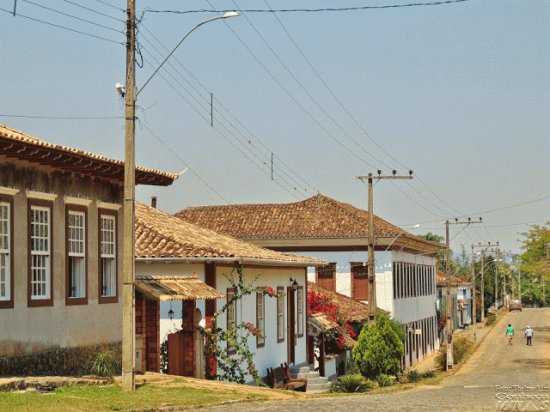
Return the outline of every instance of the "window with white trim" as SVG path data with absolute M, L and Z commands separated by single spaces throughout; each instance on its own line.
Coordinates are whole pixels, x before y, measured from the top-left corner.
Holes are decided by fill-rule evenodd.
M 51 298 L 51 228 L 50 224 L 51 220 L 51 209 L 48 207 L 32 205 L 30 209 L 31 248 L 30 252 L 31 260 L 31 300 L 47 300 Z
M 284 287 L 277 287 L 277 341 L 280 342 L 284 341 L 285 336 L 284 331 Z
M 85 222 L 86 216 L 85 212 L 70 210 L 67 215 L 68 219 L 67 225 L 68 272 L 68 294 L 69 298 L 84 298 L 86 295 L 86 237 Z
M 303 286 L 298 286 L 297 293 L 297 321 L 296 325 L 297 329 L 297 336 L 300 337 L 304 335 L 304 290 Z
M 11 239 L 10 204 L 6 202 L 0 202 L 0 301 L 7 301 L 11 300 L 11 274 L 10 267 L 11 245 Z
M 117 297 L 117 279 L 116 256 L 116 217 L 113 215 L 109 215 L 105 214 L 100 216 L 100 249 L 101 271 L 101 297 Z
M 263 347 L 265 344 L 265 296 L 263 290 L 256 293 L 256 326 L 257 332 L 256 339 L 257 347 Z

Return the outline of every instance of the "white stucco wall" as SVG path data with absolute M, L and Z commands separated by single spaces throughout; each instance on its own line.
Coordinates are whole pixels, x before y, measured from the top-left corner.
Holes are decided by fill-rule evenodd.
M 250 267 L 244 266 L 245 281 L 252 282 L 259 287 L 271 287 L 276 291 L 278 286 L 285 288 L 284 311 L 285 341 L 277 343 L 277 313 L 276 298 L 265 297 L 265 347 L 256 348 L 256 337 L 251 337 L 249 341 L 249 348 L 255 353 L 254 360 L 258 371 L 261 376 L 265 376 L 268 367 L 275 367 L 284 362 L 288 362 L 287 349 L 287 323 L 288 319 L 287 306 L 287 288 L 290 284 L 290 278 L 297 280 L 299 286 L 303 287 L 303 324 L 304 336 L 296 337 L 295 354 L 295 364 L 302 364 L 306 362 L 306 298 L 305 294 L 306 280 L 305 268 L 271 267 Z M 189 275 L 194 273 L 204 282 L 204 263 L 146 263 L 137 261 L 136 266 L 136 274 Z M 161 339 L 165 339 L 167 334 L 180 328 L 178 315 L 181 311 L 181 303 L 172 301 L 172 309 L 175 313 L 174 321 L 169 321 L 167 314 L 171 304 L 167 302 L 161 302 Z M 237 322 L 250 322 L 256 326 L 256 294 L 247 296 L 237 303 Z M 216 267 L 216 289 L 225 295 L 227 290 L 231 285 L 225 275 L 230 275 L 233 267 L 227 266 Z M 225 328 L 227 323 L 225 312 L 218 319 L 218 327 Z M 204 317 L 205 309 L 204 301 L 197 301 L 196 304 Z M 225 299 L 217 299 L 216 304 L 217 311 L 225 304 Z

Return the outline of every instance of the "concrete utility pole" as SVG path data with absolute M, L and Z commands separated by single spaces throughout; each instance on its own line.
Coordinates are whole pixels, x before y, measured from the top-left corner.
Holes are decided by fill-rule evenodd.
M 495 279 L 494 290 L 494 294 L 495 314 L 497 310 L 498 312 L 498 263 L 500 252 L 498 248 L 496 252 L 495 267 Z
M 370 173 L 366 176 L 358 176 L 357 178 L 363 181 L 367 179 L 368 185 L 368 267 L 368 308 L 369 314 L 368 323 L 373 324 L 376 319 L 376 294 L 374 249 L 374 223 L 373 200 L 373 179 L 381 180 L 384 179 L 413 179 L 413 173 L 411 169 L 408 176 L 398 176 L 395 170 L 392 171 L 392 175 L 384 176 L 381 175 L 382 171 L 378 170 L 378 175 L 374 177 L 372 173 Z
M 483 252 L 488 248 L 493 246 L 490 241 L 486 244 L 477 243 L 477 245 L 471 244 L 472 252 L 472 270 L 471 277 L 474 289 L 474 295 L 472 303 L 472 311 L 473 315 L 472 320 L 474 326 L 477 322 L 477 312 L 475 296 L 476 294 L 476 285 L 475 281 L 476 277 L 475 272 L 475 259 L 474 248 L 484 248 Z M 481 266 L 480 296 L 481 314 L 481 319 L 482 325 L 484 320 L 484 290 L 483 267 L 484 263 L 482 259 Z M 499 244 L 499 240 L 496 243 L 497 247 Z M 484 257 L 484 253 L 482 256 Z
M 446 366 L 446 370 L 452 369 L 454 364 L 453 355 L 453 325 L 452 312 L 451 291 L 450 287 L 451 279 L 451 255 L 449 231 L 450 224 L 463 224 L 482 223 L 482 218 L 479 218 L 479 221 L 473 221 L 469 218 L 463 222 L 456 219 L 452 222 L 447 219 L 445 223 L 446 231 L 446 301 L 445 309 L 447 318 L 446 321 L 447 345 Z
M 134 230 L 135 168 L 135 31 L 135 0 L 127 0 L 127 33 L 126 56 L 126 83 L 125 106 L 125 162 L 123 224 L 123 311 L 122 356 L 122 387 L 124 391 L 135 392 L 135 336 L 134 265 L 135 251 Z

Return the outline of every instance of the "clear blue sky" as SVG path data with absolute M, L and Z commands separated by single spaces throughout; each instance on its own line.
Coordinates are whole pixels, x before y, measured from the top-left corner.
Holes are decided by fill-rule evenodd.
M 473 0 L 448 5 L 341 12 L 303 13 L 247 13 L 237 18 L 209 23 L 190 36 L 138 98 L 137 161 L 139 165 L 170 171 L 190 170 L 169 188 L 140 187 L 136 197 L 147 203 L 151 195 L 159 196 L 159 207 L 172 213 L 189 205 L 236 203 L 292 202 L 319 193 L 366 208 L 367 190 L 355 177 L 381 168 L 386 175 L 394 168 L 401 174 L 412 168 L 417 176 L 411 181 L 383 181 L 375 186 L 375 214 L 405 228 L 423 222 L 413 233 L 444 233 L 443 220 L 457 216 L 479 217 L 479 212 L 506 207 L 550 196 L 550 1 L 505 0 Z M 123 104 L 114 87 L 125 78 L 124 1 L 72 0 L 18 0 L 16 17 L 0 10 L 0 122 L 54 143 L 81 148 L 123 160 Z M 529 227 L 524 222 L 541 223 L 549 220 L 550 198 L 528 204 L 482 214 L 485 224 L 451 228 L 452 247 L 499 240 L 505 249 L 518 250 L 520 233 Z M 141 85 L 166 54 L 192 26 L 214 15 L 210 13 L 144 13 L 138 37 L 145 66 L 137 71 Z M 258 9 L 310 8 L 402 4 L 410 0 L 225 1 L 137 1 L 137 10 Z M 31 17 L 98 36 L 91 37 L 47 25 L 24 17 Z M 110 119 L 35 119 L 5 115 L 57 117 L 115 117 Z M 214 127 L 210 127 L 210 93 L 214 93 Z M 275 180 L 270 179 L 270 152 L 275 153 Z M 12 11 L 14 0 L 0 0 L 0 8 Z M 39 7 L 36 3 L 73 16 L 67 16 Z

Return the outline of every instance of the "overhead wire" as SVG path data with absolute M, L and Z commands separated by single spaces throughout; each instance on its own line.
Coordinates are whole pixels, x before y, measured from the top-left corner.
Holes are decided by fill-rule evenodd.
M 236 149 L 261 171 L 269 177 L 269 173 L 258 162 L 256 158 L 246 153 L 246 150 L 236 144 L 233 139 L 230 138 L 218 128 L 214 126 L 213 130 Z M 187 96 L 180 91 L 176 86 L 161 73 L 159 74 L 171 87 L 179 96 L 183 98 L 198 115 L 207 123 L 209 123 L 209 119 L 203 114 L 207 111 L 202 111 L 196 108 L 187 97 Z M 292 196 L 297 199 L 299 198 L 294 191 L 290 190 L 279 181 L 275 181 L 275 183 Z M 165 67 L 164 72 L 168 74 L 172 79 L 176 83 L 191 95 L 188 91 Z M 237 136 L 223 124 L 220 124 L 227 134 L 228 133 L 234 137 Z M 296 188 L 283 178 L 279 177 L 286 184 L 296 190 Z M 153 60 L 158 64 L 161 61 L 152 56 Z M 201 105 L 201 104 L 193 95 L 193 98 L 197 104 Z M 263 164 L 266 165 L 265 161 Z
M 294 73 L 283 60 L 248 17 L 244 12 L 243 16 L 264 44 L 270 51 L 276 59 L 290 76 L 298 85 L 302 91 L 306 94 L 319 110 L 342 132 L 345 136 L 356 144 L 367 156 L 371 157 L 374 161 L 382 163 L 385 166 L 391 168 L 388 164 L 384 162 L 365 149 L 361 144 L 357 142 L 355 138 L 348 133 L 334 118 L 318 101 L 303 84 L 303 83 Z M 236 0 L 232 0 L 233 4 L 237 7 L 237 10 L 242 11 Z
M 83 9 L 91 12 L 108 18 L 119 22 L 126 23 L 125 19 L 120 19 L 112 16 L 106 13 L 101 12 L 95 9 L 89 8 L 91 7 L 84 6 L 80 4 L 70 0 L 62 0 L 67 3 Z
M 97 2 L 104 5 L 120 11 L 125 12 L 127 11 L 124 8 L 118 7 L 114 5 L 113 5 L 108 2 L 101 0 L 94 0 Z
M 252 146 L 256 151 L 255 156 L 260 156 L 267 159 L 273 151 L 247 128 L 247 127 L 220 102 L 220 105 L 230 114 L 230 119 L 218 110 L 214 110 L 229 126 L 233 127 L 240 137 L 246 146 Z M 301 187 L 303 183 L 316 191 L 318 190 L 309 183 L 301 176 L 293 170 L 285 163 L 281 162 L 289 172 L 282 168 L 273 167 L 274 174 L 279 175 L 281 173 L 294 182 L 294 186 Z M 201 97 L 200 92 L 173 64 L 169 63 L 173 70 Z M 204 85 L 191 74 L 175 55 L 173 60 L 179 64 L 204 90 L 208 91 Z M 253 140 L 257 140 L 264 149 L 269 151 L 267 154 L 260 152 L 258 148 L 254 145 Z M 152 34 L 156 41 L 165 49 L 166 48 L 159 39 L 144 26 L 142 27 L 150 34 Z M 247 132 L 248 137 L 233 124 L 232 120 L 234 120 Z M 160 52 L 146 36 L 143 36 L 144 40 L 160 54 Z M 204 111 L 208 110 L 206 98 L 202 97 L 205 105 L 201 105 Z M 303 188 L 304 192 L 308 192 L 307 188 Z M 266 165 L 267 161 L 263 161 Z M 216 99 L 217 103 L 220 100 Z M 278 160 L 281 157 L 277 156 Z
M 123 119 L 125 116 L 53 116 L 31 115 L 5 114 L 0 114 L 0 117 L 14 118 L 37 119 L 60 120 L 98 120 L 119 119 Z
M 118 33 L 125 34 L 123 30 L 116 29 L 93 21 L 89 20 L 61 11 L 52 8 L 29 0 L 21 0 L 21 1 L 30 5 L 44 9 L 60 15 L 74 19 L 83 22 L 102 28 L 113 31 Z
M 328 84 L 306 55 L 278 16 L 275 11 L 273 15 L 295 48 L 299 53 L 320 82 L 333 98 L 339 106 L 347 115 L 352 121 L 375 146 L 379 148 L 387 157 L 406 169 L 411 169 L 401 162 L 388 151 L 375 139 L 369 133 L 345 105 Z M 456 212 L 460 213 L 450 205 L 434 191 L 416 174 L 415 178 L 442 203 Z M 268 0 L 264 0 L 267 6 L 271 10 L 273 10 Z M 420 194 L 409 181 L 410 187 L 418 194 Z M 445 214 L 447 213 L 435 203 L 436 207 Z M 435 204 L 422 196 L 431 206 Z M 354 140 L 354 141 L 361 149 L 365 150 L 363 147 Z M 386 162 L 381 162 L 384 164 L 387 166 Z
M 184 166 L 188 167 L 190 172 L 194 174 L 200 181 L 214 193 L 224 202 L 227 204 L 231 203 L 211 185 L 208 182 L 208 181 L 195 171 L 193 167 L 187 162 L 169 145 L 154 132 L 147 124 L 147 123 L 139 119 L 137 119 L 139 123 L 143 128 L 149 132 L 149 134 L 165 147 L 168 151 L 174 155 L 177 159 L 181 161 Z
M 243 12 L 252 13 L 292 13 L 301 12 L 305 13 L 332 12 L 341 12 L 383 9 L 402 8 L 428 6 L 438 6 L 465 2 L 470 0 L 443 0 L 439 1 L 422 2 L 402 4 L 394 4 L 375 6 L 364 6 L 320 8 L 315 9 L 309 8 L 278 9 L 274 10 L 258 9 L 243 9 Z M 207 12 L 216 13 L 224 13 L 232 10 L 203 9 L 191 10 L 157 10 L 148 8 L 143 11 L 154 13 L 188 14 L 193 13 L 203 13 Z M 213 6 L 209 3 L 212 8 Z
M 75 29 L 65 26 L 25 15 L 18 12 L 15 17 L 19 17 L 30 20 L 34 22 L 41 23 L 49 26 L 54 27 L 75 33 L 94 38 L 100 40 L 116 44 L 125 46 L 125 42 L 121 42 L 101 36 Z M 0 8 L 0 11 L 2 11 L 12 15 L 12 11 L 4 9 L 5 8 Z

